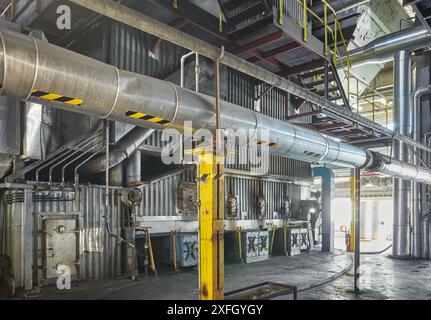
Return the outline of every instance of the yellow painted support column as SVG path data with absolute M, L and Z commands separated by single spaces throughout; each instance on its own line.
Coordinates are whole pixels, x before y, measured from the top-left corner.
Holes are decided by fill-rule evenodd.
M 219 158 L 217 163 L 217 157 L 210 152 L 199 155 L 198 171 L 199 179 L 198 177 L 199 199 L 200 204 L 199 213 L 199 278 L 200 296 L 201 300 L 222 300 L 224 297 L 224 234 L 223 222 L 224 216 L 224 162 Z

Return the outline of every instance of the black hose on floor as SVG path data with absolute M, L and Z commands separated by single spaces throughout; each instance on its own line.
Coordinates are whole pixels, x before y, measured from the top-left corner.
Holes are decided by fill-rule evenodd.
M 348 266 L 338 273 L 327 279 L 322 281 L 315 284 L 313 284 L 307 287 L 298 289 L 298 292 L 302 292 L 308 290 L 327 284 L 334 281 L 340 277 L 344 275 L 352 268 L 353 264 L 353 257 L 351 257 L 350 263 Z M 361 256 L 363 254 L 368 255 L 381 254 L 385 252 L 391 248 L 392 244 L 386 248 L 380 251 L 376 252 L 361 252 Z
M 390 245 L 386 248 L 380 251 L 374 252 L 361 252 L 361 256 L 362 254 L 364 255 L 368 255 L 381 254 L 385 252 L 391 248 L 392 248 L 392 244 Z
M 327 279 L 322 281 L 315 284 L 310 285 L 306 287 L 298 289 L 298 292 L 302 292 L 308 290 L 327 284 L 334 281 L 340 277 L 344 275 L 352 268 L 353 264 L 353 257 L 351 257 L 350 262 L 350 264 L 346 267 L 343 270 Z

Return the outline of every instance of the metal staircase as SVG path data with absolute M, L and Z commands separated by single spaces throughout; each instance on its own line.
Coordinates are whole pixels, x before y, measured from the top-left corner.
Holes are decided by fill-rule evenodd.
M 302 85 L 309 89 L 313 92 L 350 110 L 351 108 L 348 98 L 340 78 L 339 77 L 338 72 L 332 59 L 329 59 L 327 65 L 321 68 L 299 74 L 298 77 Z

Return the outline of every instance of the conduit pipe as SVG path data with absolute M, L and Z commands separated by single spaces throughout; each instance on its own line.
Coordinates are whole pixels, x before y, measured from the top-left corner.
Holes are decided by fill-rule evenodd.
M 404 135 L 411 135 L 412 131 L 410 94 L 412 89 L 411 57 L 410 52 L 402 50 L 396 53 L 394 59 L 394 129 Z M 409 201 L 411 200 L 411 183 L 398 177 L 394 179 L 393 194 L 393 208 L 394 212 L 393 223 L 393 257 L 400 258 L 404 258 L 409 257 L 411 253 L 410 246 L 410 214 L 411 206 Z M 396 158 L 405 162 L 409 162 L 409 150 L 407 145 L 399 141 L 394 141 L 393 151 Z
M 126 167 L 126 173 L 127 175 L 126 180 L 127 186 L 129 186 L 142 180 L 141 159 L 142 159 L 140 150 L 138 150 L 128 159 Z
M 421 222 L 421 241 L 422 239 L 421 246 L 421 258 L 425 259 L 429 259 L 431 256 L 430 248 L 431 240 L 430 224 L 431 222 L 430 218 L 430 214 L 426 214 L 428 215 L 423 216 Z
M 185 87 L 185 62 L 187 58 L 193 55 L 195 55 L 195 91 L 198 92 L 200 91 L 200 63 L 199 54 L 195 52 L 189 52 L 181 57 L 180 62 L 181 67 L 180 72 L 181 73 L 180 80 L 180 85 L 181 87 Z
M 349 57 L 352 65 L 356 67 L 366 64 L 370 64 L 383 63 L 392 61 L 395 53 L 401 50 L 408 50 L 412 52 L 419 49 L 429 47 L 431 44 L 431 34 L 424 26 L 410 28 L 378 38 L 366 45 L 362 47 L 349 51 Z M 341 60 L 345 63 L 347 58 L 345 57 Z
M 423 229 L 422 222 L 423 219 L 422 214 L 423 191 L 421 183 L 414 182 L 412 185 L 412 226 L 413 230 L 412 237 L 412 255 L 416 258 L 427 258 L 428 254 L 428 233 L 422 234 Z M 417 141 L 421 141 L 421 134 L 422 130 L 421 125 L 421 104 L 420 102 L 423 95 L 431 93 L 431 84 L 430 86 L 418 88 L 414 93 L 412 98 L 413 104 L 413 138 Z M 419 150 L 415 147 L 413 158 L 413 164 L 419 166 L 420 162 L 419 158 L 421 155 Z M 425 246 L 424 250 L 420 249 Z
M 121 70 L 91 58 L 18 34 L 7 31 L 1 31 L 0 64 L 1 94 L 74 112 L 148 128 L 148 136 L 155 129 L 162 130 L 172 128 L 183 130 L 185 121 L 192 121 L 194 129 L 207 128 L 213 131 L 216 125 L 215 99 L 177 86 L 165 81 Z M 267 129 L 273 153 L 304 161 L 332 164 L 348 167 L 359 167 L 404 179 L 427 183 L 431 183 L 431 171 L 393 159 L 390 161 L 382 155 L 332 139 L 320 133 L 249 110 L 221 100 L 221 128 L 230 129 L 243 129 L 255 133 L 253 139 L 261 138 L 259 129 Z M 90 173 L 106 168 L 106 159 L 86 166 Z M 121 153 L 112 152 L 114 159 L 123 159 L 127 157 L 127 148 L 121 148 Z M 40 92 L 56 94 L 63 97 L 48 101 Z M 134 148 L 145 140 L 145 136 L 136 129 L 141 140 L 137 142 L 132 138 Z M 66 104 L 65 97 L 74 98 L 75 105 Z
M 117 21 L 153 35 L 161 39 L 195 52 L 214 61 L 215 61 L 221 56 L 221 49 L 172 27 L 171 27 L 123 5 L 107 0 L 68 0 L 71 2 L 110 18 Z M 266 83 L 312 103 L 331 113 L 343 118 L 360 124 L 375 131 L 395 138 L 426 151 L 431 152 L 431 148 L 425 146 L 408 137 L 395 133 L 391 130 L 330 101 L 308 90 L 273 73 L 234 55 L 226 52 L 220 62 L 226 66 L 244 73 Z

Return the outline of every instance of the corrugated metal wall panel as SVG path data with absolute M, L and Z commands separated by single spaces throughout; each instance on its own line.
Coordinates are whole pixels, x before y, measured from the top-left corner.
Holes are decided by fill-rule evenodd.
M 257 98 L 269 88 L 269 85 L 261 84 L 251 77 L 247 75 L 232 69 L 228 69 L 228 86 L 226 100 L 231 103 L 236 104 L 248 109 L 254 110 L 258 110 L 262 113 L 280 120 L 285 120 L 288 113 L 288 109 L 290 108 L 289 98 L 289 94 L 278 89 L 274 88 L 267 92 L 260 100 L 260 105 L 255 103 L 255 98 Z
M 109 21 L 110 34 L 109 43 L 109 63 L 114 65 L 121 69 L 143 74 L 153 77 L 163 79 L 180 68 L 180 62 L 181 56 L 185 54 L 187 50 L 164 41 L 159 42 L 157 50 L 157 60 L 149 52 L 155 48 L 156 38 L 131 27 L 113 21 Z
M 226 167 L 230 169 L 240 170 L 246 172 L 251 172 L 264 175 L 266 174 L 289 177 L 294 177 L 307 179 L 311 177 L 311 165 L 308 163 L 288 158 L 275 154 L 261 153 L 259 156 L 261 162 L 260 165 L 253 165 L 249 160 L 246 165 L 239 161 L 241 157 L 247 159 L 248 152 L 246 148 L 241 148 L 237 154 L 229 157 L 231 161 L 227 162 Z M 257 151 L 251 150 L 249 158 L 251 159 L 258 157 Z M 254 159 L 252 163 L 256 163 Z
M 275 219 L 274 212 L 281 213 L 282 205 L 283 201 L 288 197 L 292 200 L 293 211 L 298 210 L 301 199 L 301 186 L 289 182 L 285 182 L 266 179 L 261 179 L 249 177 L 243 177 L 227 175 L 225 179 L 225 196 L 231 195 L 235 195 L 239 197 L 239 212 L 247 212 L 247 220 L 257 219 L 256 205 L 258 196 L 262 196 L 266 199 L 267 203 L 268 214 L 267 215 L 268 219 Z
M 113 188 L 109 188 L 109 198 L 110 206 L 107 213 L 105 205 L 105 187 L 101 186 L 81 186 L 77 199 L 73 201 L 51 201 L 47 200 L 38 202 L 34 202 L 34 212 L 36 216 L 45 213 L 65 214 L 79 211 L 82 215 L 80 230 L 80 279 L 85 280 L 89 279 L 93 280 L 114 278 L 121 275 L 121 246 L 118 246 L 116 239 L 110 236 L 106 230 L 104 216 L 108 216 L 112 232 L 118 235 L 121 231 L 121 214 L 122 210 L 121 197 L 121 193 L 119 189 Z M 69 192 L 66 192 L 65 197 L 73 200 L 73 195 Z M 53 192 L 53 197 L 58 197 L 61 195 Z
M 141 216 L 176 216 L 178 213 L 178 197 L 179 187 L 181 182 L 194 182 L 196 179 L 196 172 L 194 168 L 184 170 L 180 170 L 157 179 L 152 180 L 149 184 L 142 187 L 143 198 L 143 202 L 140 207 L 138 215 Z
M 262 195 L 266 198 L 268 205 L 268 218 L 274 218 L 273 211 L 280 212 L 283 200 L 288 196 L 292 199 L 293 208 L 297 209 L 301 198 L 301 186 L 288 181 L 278 181 L 274 179 L 240 176 L 230 174 L 226 174 L 225 179 L 225 194 L 226 198 L 230 194 L 239 196 L 240 204 L 240 212 L 248 212 L 248 219 L 257 219 L 256 210 L 256 203 L 258 195 Z M 177 209 L 178 205 L 178 188 L 181 182 L 194 182 L 196 179 L 196 170 L 191 168 L 183 171 L 178 171 L 161 178 L 155 179 L 142 188 L 143 196 L 143 202 L 139 211 L 139 216 L 176 216 L 178 213 Z

